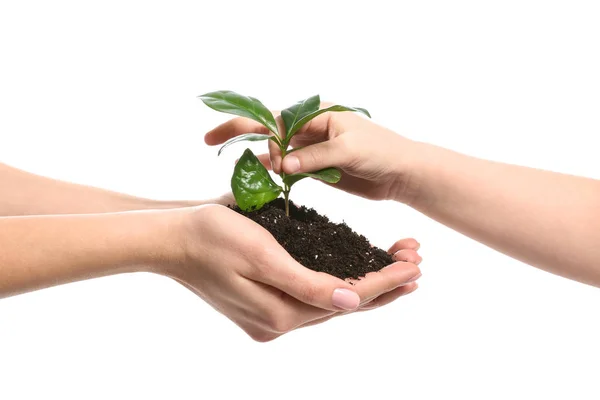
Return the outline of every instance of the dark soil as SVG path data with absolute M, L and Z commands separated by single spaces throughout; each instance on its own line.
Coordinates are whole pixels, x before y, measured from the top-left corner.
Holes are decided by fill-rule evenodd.
M 243 212 L 236 206 L 234 210 L 258 223 L 270 232 L 275 238 L 290 254 L 297 261 L 304 266 L 313 270 L 327 273 L 342 279 L 363 277 L 370 272 L 378 271 L 393 262 L 391 256 L 381 249 L 372 246 L 365 237 L 356 233 L 344 223 L 340 224 L 330 222 L 328 218 L 319 214 L 313 208 L 297 207 L 290 201 L 290 218 L 285 215 L 284 200 L 280 198 L 255 211 Z

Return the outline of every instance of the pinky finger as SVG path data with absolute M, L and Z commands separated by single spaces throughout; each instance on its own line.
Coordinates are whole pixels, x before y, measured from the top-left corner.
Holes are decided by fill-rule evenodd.
M 392 245 L 388 251 L 388 253 L 393 254 L 399 251 L 404 249 L 408 249 L 416 251 L 418 251 L 420 247 L 420 243 L 416 240 L 413 238 L 406 238 L 408 239 L 403 239 L 398 241 Z

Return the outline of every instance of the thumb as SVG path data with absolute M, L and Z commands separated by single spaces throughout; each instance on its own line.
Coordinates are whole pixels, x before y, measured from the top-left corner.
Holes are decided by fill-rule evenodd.
M 354 310 L 358 308 L 360 304 L 360 297 L 349 283 L 331 275 L 324 273 L 316 272 L 304 267 L 290 257 L 288 261 L 278 267 L 270 269 L 269 273 L 264 274 L 258 279 L 264 283 L 276 288 L 304 303 L 323 309 L 335 311 L 346 310 Z
M 342 137 L 337 138 L 305 147 L 290 154 L 283 158 L 281 166 L 284 172 L 288 174 L 317 171 L 324 168 L 335 166 L 343 168 L 348 162 L 351 157 L 346 146 L 342 141 Z

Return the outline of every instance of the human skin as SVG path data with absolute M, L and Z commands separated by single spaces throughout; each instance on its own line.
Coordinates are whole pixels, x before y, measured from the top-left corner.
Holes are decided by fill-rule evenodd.
M 239 326 L 255 340 L 268 341 L 297 328 L 316 324 L 345 313 L 379 307 L 415 290 L 417 286 L 415 280 L 420 278 L 418 244 L 414 239 L 399 240 L 392 248 L 396 262 L 378 273 L 371 274 L 354 285 L 329 275 L 308 270 L 293 260 L 268 232 L 257 224 L 222 205 L 231 201 L 231 195 L 206 202 L 159 202 L 41 177 L 0 164 L 0 182 L 10 184 L 11 190 L 0 194 L 0 256 L 0 298 L 67 283 L 121 273 L 145 272 L 159 274 L 173 279 L 192 291 Z
M 97 213 L 127 211 L 149 209 L 164 209 L 232 201 L 232 197 L 228 198 L 197 201 L 160 201 L 142 198 L 84 185 L 80 185 L 41 176 L 0 163 L 0 183 L 3 188 L 10 188 L 10 190 L 3 190 L 0 196 L 0 216 L 12 216 Z
M 393 200 L 404 203 L 439 222 L 497 250 L 531 265 L 561 276 L 600 287 L 600 181 L 592 179 L 480 159 L 429 144 L 411 140 L 355 114 L 345 113 L 325 113 L 305 125 L 290 142 L 293 147 L 303 147 L 282 159 L 277 146 L 270 146 L 270 155 L 260 155 L 261 161 L 278 173 L 282 170 L 288 174 L 314 171 L 328 167 L 336 167 L 342 170 L 342 179 L 335 187 L 363 197 L 375 200 Z M 206 134 L 205 141 L 211 145 L 220 144 L 232 137 L 248 132 L 269 133 L 260 125 L 247 119 L 237 118 L 225 123 Z

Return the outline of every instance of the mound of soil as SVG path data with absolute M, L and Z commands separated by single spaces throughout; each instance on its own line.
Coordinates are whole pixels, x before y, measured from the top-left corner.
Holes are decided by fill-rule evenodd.
M 235 206 L 234 210 L 256 222 L 269 231 L 294 259 L 304 266 L 315 271 L 324 272 L 343 279 L 364 277 L 367 273 L 377 271 L 394 262 L 389 254 L 380 248 L 373 247 L 365 237 L 356 233 L 344 223 L 338 224 L 332 222 L 326 217 L 317 213 L 313 208 L 299 207 L 290 202 L 290 217 L 285 216 L 285 209 L 284 200 L 280 198 L 255 211 L 245 212 Z

